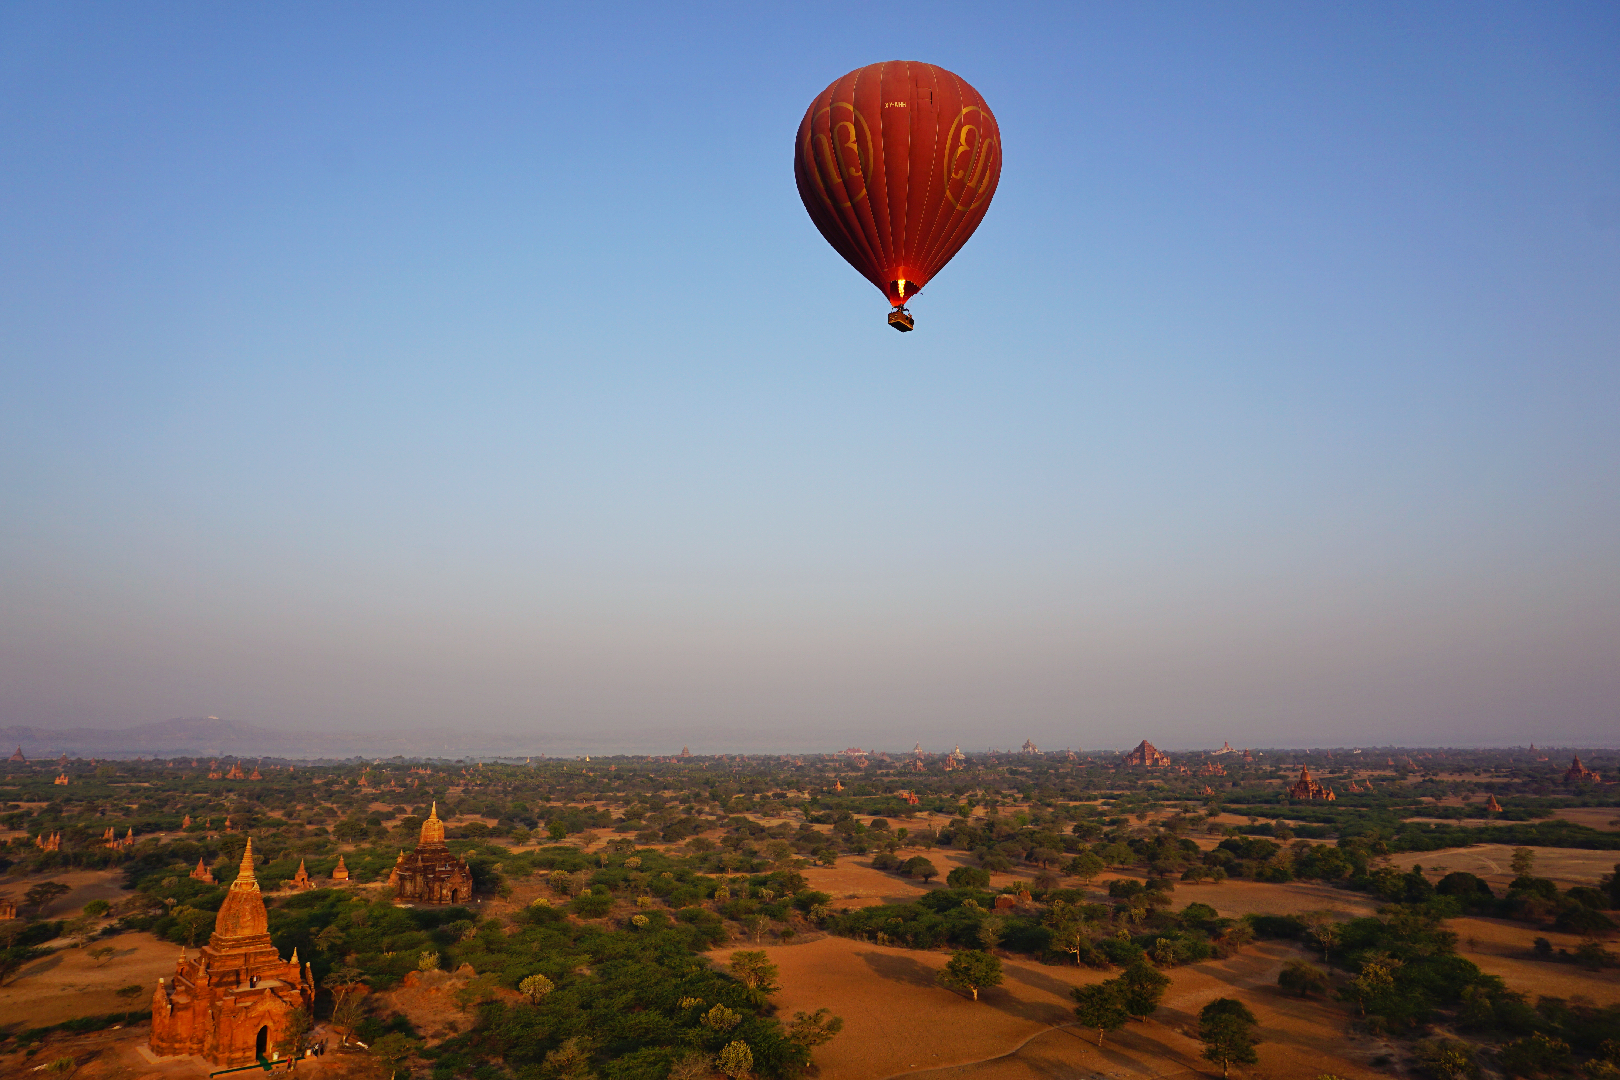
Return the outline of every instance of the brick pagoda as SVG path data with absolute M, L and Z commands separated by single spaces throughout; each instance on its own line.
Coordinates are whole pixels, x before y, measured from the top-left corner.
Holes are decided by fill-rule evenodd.
M 289 1020 L 296 1009 L 312 1010 L 315 991 L 312 970 L 298 962 L 296 948 L 290 960 L 282 961 L 268 934 L 266 909 L 254 872 L 250 838 L 238 874 L 219 911 L 214 932 L 195 960 L 187 958 L 183 950 L 172 982 L 161 980 L 152 1000 L 151 1050 L 158 1055 L 200 1055 L 218 1066 L 250 1065 L 261 1059 L 270 1060 L 288 1033 Z
M 1336 796 L 1332 790 L 1323 786 L 1310 775 L 1308 765 L 1302 767 L 1300 778 L 1287 790 L 1287 798 L 1299 800 L 1313 800 L 1336 801 Z
M 421 903 L 452 904 L 467 902 L 472 899 L 473 883 L 470 871 L 466 864 L 446 848 L 444 840 L 444 824 L 436 817 L 436 801 L 422 827 L 419 845 L 410 855 L 401 854 L 390 879 L 396 887 L 396 899 Z
M 1136 748 L 1124 756 L 1122 764 L 1128 767 L 1167 767 L 1171 764 L 1169 756 L 1161 752 L 1148 741 L 1144 739 Z

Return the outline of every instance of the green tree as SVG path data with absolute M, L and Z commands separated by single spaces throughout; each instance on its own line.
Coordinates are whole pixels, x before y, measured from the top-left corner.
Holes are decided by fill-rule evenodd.
M 990 873 L 982 868 L 965 866 L 953 868 L 946 876 L 947 885 L 952 888 L 988 888 L 990 881 Z
M 275 1045 L 275 1049 L 284 1057 L 297 1058 L 302 1052 L 304 1039 L 312 1026 L 312 1019 L 308 1010 L 299 1005 L 290 1012 Z
M 1473 1080 L 1480 1075 L 1479 1067 L 1475 1061 L 1472 1049 L 1467 1043 L 1441 1039 L 1425 1040 L 1417 1046 L 1415 1056 L 1420 1066 L 1435 1080 Z
M 400 1071 L 404 1063 L 414 1055 L 419 1045 L 418 1041 L 398 1032 L 391 1032 L 380 1037 L 370 1045 L 370 1053 L 384 1064 L 389 1080 L 394 1080 Z
M 347 966 L 330 971 L 322 982 L 322 987 L 333 995 L 332 1023 L 346 1032 L 344 1042 L 363 1017 L 360 1002 L 367 989 L 366 978 L 358 967 Z
M 922 856 L 915 856 L 904 863 L 901 868 L 903 872 L 909 876 L 920 877 L 924 880 L 925 884 L 934 877 L 938 876 L 938 869 L 930 860 Z
M 1135 1019 L 1144 1020 L 1157 1009 L 1171 980 L 1141 959 L 1129 965 L 1120 977 L 1120 989 L 1121 999 L 1128 1013 Z
M 1101 983 L 1075 987 L 1071 993 L 1076 1002 L 1075 1014 L 1079 1023 L 1084 1027 L 1096 1029 L 1098 1036 L 1098 1047 L 1102 1046 L 1105 1032 L 1118 1030 L 1126 1024 L 1130 1015 L 1126 1010 L 1117 980 L 1108 980 Z
M 700 1018 L 700 1023 L 704 1026 L 718 1032 L 728 1032 L 737 1026 L 742 1020 L 742 1015 L 718 1003 Z
M 779 988 L 774 981 L 778 973 L 778 967 L 770 961 L 768 956 L 763 950 L 746 950 L 732 953 L 729 966 L 731 973 L 750 989 L 768 995 L 776 992 Z
M 1571 1063 L 1571 1051 L 1569 1045 L 1560 1039 L 1538 1032 L 1510 1043 L 1501 1050 L 1501 1062 L 1504 1069 L 1511 1077 L 1534 1077 L 1546 1073 L 1555 1073 L 1564 1070 Z
M 454 992 L 453 997 L 459 1009 L 464 1013 L 470 1004 L 492 1000 L 498 996 L 500 988 L 499 977 L 493 973 L 486 973 L 470 980 Z
M 188 905 L 180 905 L 173 908 L 171 914 L 180 930 L 185 936 L 187 946 L 194 945 L 202 927 L 210 918 L 210 913 Z
M 538 1004 L 544 997 L 552 992 L 555 988 L 551 980 L 543 974 L 536 973 L 525 977 L 519 984 L 519 990 L 534 1004 Z
M 1307 927 L 1307 936 L 1322 952 L 1325 963 L 1331 949 L 1337 945 L 1341 936 L 1341 928 L 1333 919 L 1331 912 L 1314 911 L 1305 913 L 1303 919 Z
M 844 1023 L 841 1017 L 831 1015 L 829 1009 L 823 1008 L 811 1014 L 802 1011 L 796 1012 L 793 1020 L 786 1031 L 788 1039 L 809 1051 L 829 1041 L 841 1031 Z
M 1003 980 L 1001 959 L 987 953 L 975 950 L 964 950 L 956 953 L 937 977 L 937 981 L 947 988 L 970 991 L 973 1000 L 977 1001 L 979 990 L 999 985 Z
M 560 1046 L 546 1054 L 543 1065 L 546 1071 L 563 1080 L 585 1080 L 591 1075 L 590 1064 L 594 1048 L 587 1038 L 575 1035 L 563 1041 Z
M 1534 849 L 1527 847 L 1515 847 L 1510 860 L 1510 867 L 1516 877 L 1526 877 L 1532 874 L 1537 854 Z
M 1350 995 L 1357 1001 L 1361 1014 L 1365 1016 L 1370 1005 L 1376 1010 L 1379 1003 L 1385 1001 L 1393 994 L 1395 987 L 1395 972 L 1399 966 L 1399 961 L 1388 958 L 1364 960 L 1361 971 L 1351 982 Z
M 43 915 L 46 908 L 55 901 L 71 891 L 68 885 L 54 881 L 45 881 L 31 887 L 24 893 L 24 900 L 26 904 L 35 908 L 37 914 Z
M 1230 1063 L 1251 1064 L 1258 1060 L 1254 1047 L 1259 1040 L 1256 1034 L 1257 1020 L 1249 1009 L 1238 1000 L 1229 998 L 1219 998 L 1205 1006 L 1199 1014 L 1199 1037 L 1205 1046 L 1203 1053 L 1205 1059 L 1221 1065 L 1224 1077 L 1228 1076 Z
M 547 824 L 547 835 L 553 841 L 561 841 L 567 836 L 567 828 L 561 821 L 553 820 Z
M 1090 939 L 1082 925 L 1077 922 L 1067 922 L 1054 929 L 1051 940 L 1052 947 L 1059 951 L 1071 953 L 1074 957 L 1076 965 L 1080 964 L 1080 956 L 1091 951 Z
M 1314 993 L 1325 993 L 1330 985 L 1327 974 L 1319 968 L 1299 960 L 1291 960 L 1285 964 L 1277 979 L 1279 987 L 1302 998 Z
M 1105 869 L 1103 861 L 1090 851 L 1083 851 L 1072 858 L 1064 868 L 1064 873 L 1078 878 L 1084 882 L 1091 882 Z
M 742 1080 L 752 1072 L 754 1062 L 751 1049 L 746 1042 L 738 1040 L 730 1043 L 721 1050 L 716 1060 L 716 1065 L 721 1072 L 732 1080 Z
M 13 975 L 31 960 L 47 955 L 49 950 L 36 946 L 25 946 L 12 945 L 0 949 L 0 986 L 4 985 L 6 980 Z

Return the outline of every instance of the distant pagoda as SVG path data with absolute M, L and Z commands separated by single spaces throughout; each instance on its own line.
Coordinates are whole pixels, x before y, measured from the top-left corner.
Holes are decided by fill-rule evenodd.
M 1127 767 L 1145 767 L 1149 768 L 1168 767 L 1171 763 L 1169 756 L 1156 748 L 1148 741 L 1143 739 L 1136 748 L 1125 755 L 1122 760 L 1122 764 Z
M 1601 775 L 1597 772 L 1586 768 L 1582 763 L 1577 755 L 1572 757 L 1572 762 L 1564 777 L 1564 783 L 1573 784 L 1585 782 L 1594 783 L 1601 783 Z
M 395 883 L 396 899 L 420 903 L 453 904 L 471 901 L 473 892 L 473 882 L 469 867 L 445 847 L 443 822 L 436 817 L 436 802 L 433 802 L 428 819 L 423 822 L 419 845 L 408 855 L 402 854 L 390 878 Z
M 1323 786 L 1311 776 L 1308 766 L 1303 766 L 1299 779 L 1286 791 L 1289 799 L 1303 800 L 1336 801 L 1336 796 L 1332 790 Z

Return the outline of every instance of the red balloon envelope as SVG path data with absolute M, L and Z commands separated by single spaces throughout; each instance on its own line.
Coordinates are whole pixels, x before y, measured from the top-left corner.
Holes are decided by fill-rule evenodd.
M 961 77 L 933 65 L 916 62 L 885 62 L 860 68 L 831 83 L 810 105 L 799 128 L 795 153 L 795 174 L 801 199 L 823 237 L 856 269 L 887 295 L 895 310 L 889 320 L 900 329 L 910 329 L 910 319 L 898 325 L 906 299 L 923 287 L 959 250 L 979 225 L 995 193 L 1002 162 L 999 126 L 980 94 Z

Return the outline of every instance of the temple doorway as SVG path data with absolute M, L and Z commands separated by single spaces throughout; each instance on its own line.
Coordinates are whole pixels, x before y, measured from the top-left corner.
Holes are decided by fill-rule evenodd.
M 449 904 L 455 904 L 458 902 L 458 890 L 452 888 L 449 893 Z
M 256 1057 L 262 1058 L 267 1055 L 268 1047 L 268 1025 L 260 1027 L 257 1034 L 256 1041 Z

